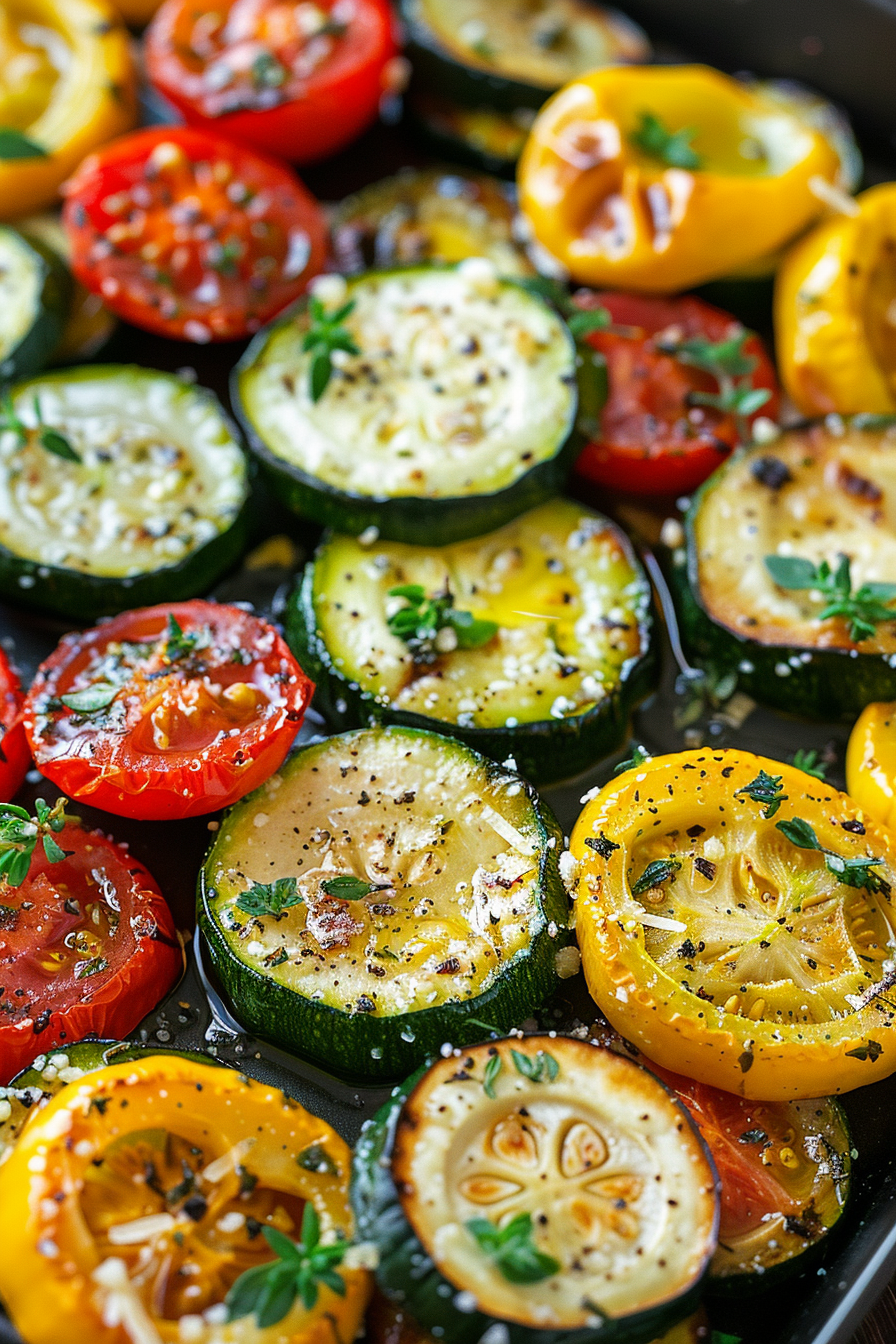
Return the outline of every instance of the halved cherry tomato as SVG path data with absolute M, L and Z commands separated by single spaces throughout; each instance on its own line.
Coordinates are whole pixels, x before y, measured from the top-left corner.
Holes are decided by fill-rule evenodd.
M 576 472 L 601 486 L 647 494 L 684 492 L 701 484 L 740 441 L 744 429 L 759 415 L 776 419 L 780 408 L 779 391 L 774 369 L 757 335 L 746 333 L 734 317 L 692 296 L 668 299 L 617 293 L 580 291 L 575 300 L 582 309 L 606 308 L 612 319 L 612 328 L 591 333 L 586 339 L 607 361 L 609 396 L 601 414 L 601 439 L 588 444 L 577 461 Z M 713 344 L 744 336 L 741 349 L 753 369 L 732 379 L 741 389 L 767 389 L 771 396 L 751 414 L 739 418 L 730 411 L 698 403 L 695 397 L 720 395 L 718 379 L 669 350 L 700 337 Z
M 239 608 L 196 600 L 129 611 L 87 632 L 68 634 L 38 670 L 25 704 L 25 725 L 38 768 L 69 795 L 114 813 L 140 819 L 176 819 L 204 814 L 228 806 L 266 780 L 282 763 L 298 729 L 314 688 L 275 629 Z
M 169 908 L 150 873 L 121 847 L 98 831 L 90 832 L 74 820 L 54 837 L 67 857 L 51 864 L 40 845 L 35 848 L 27 878 L 18 888 L 0 883 L 0 1015 L 0 1083 L 4 1083 L 30 1063 L 36 1053 L 77 1041 L 91 1033 L 104 1037 L 123 1037 L 134 1028 L 175 982 L 183 967 L 183 955 Z
M 15 796 L 22 784 L 31 762 L 31 755 L 24 729 L 21 712 L 24 699 L 18 677 L 10 665 L 5 653 L 0 648 L 0 802 L 8 802 Z
M 151 81 L 191 124 L 212 128 L 254 147 L 303 163 L 322 158 L 349 143 L 374 120 L 388 80 L 388 64 L 397 52 L 393 20 L 387 0 L 323 0 L 299 5 L 281 0 L 224 0 L 212 10 L 191 0 L 165 0 L 146 37 L 146 62 Z
M 67 185 L 64 219 L 71 246 L 71 266 L 78 280 L 124 320 L 164 336 L 201 343 L 241 338 L 253 332 L 304 292 L 307 282 L 322 268 L 326 247 L 326 225 L 319 205 L 286 166 L 218 136 L 182 127 L 163 127 L 124 136 L 87 157 Z

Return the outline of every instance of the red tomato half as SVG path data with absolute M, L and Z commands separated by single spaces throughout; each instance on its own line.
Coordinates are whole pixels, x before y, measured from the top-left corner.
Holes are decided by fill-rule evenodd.
M 78 279 L 122 319 L 164 336 L 201 343 L 241 338 L 255 331 L 304 292 L 308 281 L 322 268 L 326 250 L 326 225 L 319 205 L 287 167 L 221 137 L 181 126 L 140 131 L 116 140 L 86 158 L 65 187 L 64 221 L 71 246 L 72 268 Z
M 16 795 L 32 762 L 22 718 L 23 697 L 18 677 L 11 667 L 4 652 L 0 648 L 0 802 L 8 802 Z
M 198 600 L 126 612 L 94 629 L 65 636 L 49 659 L 41 665 L 25 702 L 25 725 L 38 768 L 68 795 L 115 814 L 141 819 L 170 820 L 200 815 L 226 807 L 265 781 L 281 765 L 300 725 L 314 688 L 275 629 L 239 608 Z
M 184 962 L 172 916 L 152 876 L 126 850 L 98 832 L 88 831 L 71 821 L 54 837 L 67 857 L 51 864 L 38 844 L 27 877 L 21 887 L 0 886 L 0 1008 L 0 1083 L 5 1084 L 40 1053 L 77 1041 L 90 1034 L 117 1039 L 125 1037 L 160 1000 L 180 975 Z
M 212 9 L 193 0 L 166 0 L 148 29 L 145 51 L 150 80 L 190 123 L 217 131 L 254 147 L 302 164 L 324 157 L 345 146 L 375 119 L 388 76 L 387 65 L 397 52 L 389 0 L 317 0 L 313 3 L 287 3 L 283 0 L 224 0 Z
M 613 329 L 591 333 L 586 339 L 607 361 L 609 396 L 601 415 L 601 440 L 586 445 L 575 467 L 579 474 L 597 485 L 644 494 L 682 493 L 694 489 L 719 465 L 741 438 L 736 417 L 729 412 L 691 402 L 694 393 L 718 395 L 719 384 L 713 376 L 664 351 L 659 347 L 702 337 L 716 344 L 744 331 L 734 317 L 692 296 L 666 299 L 616 293 L 583 291 L 574 297 L 582 309 L 606 308 L 612 317 Z M 748 334 L 742 352 L 754 361 L 752 371 L 736 380 L 771 392 L 768 401 L 744 419 L 750 425 L 758 414 L 776 419 L 780 409 L 779 389 L 774 369 L 757 335 Z

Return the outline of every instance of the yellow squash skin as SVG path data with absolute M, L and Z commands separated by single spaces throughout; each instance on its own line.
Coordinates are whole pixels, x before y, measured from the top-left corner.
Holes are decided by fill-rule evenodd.
M 47 152 L 45 157 L 0 160 L 0 219 L 15 219 L 53 204 L 64 182 L 89 152 L 132 127 L 137 119 L 135 75 L 128 35 L 115 10 L 100 0 L 9 0 L 0 6 L 0 125 L 18 129 Z M 66 70 L 55 69 L 49 59 L 36 56 L 37 49 L 26 42 L 29 25 L 55 33 L 60 52 L 67 48 Z
M 539 112 L 519 164 L 520 205 L 538 240 L 580 283 L 659 293 L 675 292 L 734 272 L 772 253 L 819 217 L 823 207 L 809 185 L 815 177 L 833 184 L 840 180 L 840 158 L 834 147 L 808 120 L 763 97 L 762 93 L 705 66 L 620 66 L 597 70 L 566 85 Z M 703 162 L 697 171 L 668 166 L 631 143 L 645 112 L 654 113 L 670 132 L 694 129 L 693 148 Z
M 280 1323 L 260 1330 L 253 1315 L 225 1324 L 205 1324 L 201 1312 L 222 1299 L 235 1271 L 271 1258 L 263 1238 L 221 1226 L 223 1209 L 262 1216 L 298 1241 L 296 1222 L 303 1200 L 311 1200 L 319 1217 L 321 1241 L 352 1236 L 353 1226 L 347 1191 L 351 1151 L 329 1126 L 277 1091 L 233 1072 L 171 1055 L 106 1067 L 66 1086 L 26 1124 L 16 1147 L 0 1171 L 0 1202 L 4 1223 L 4 1253 L 0 1260 L 0 1295 L 27 1344 L 130 1344 L 137 1336 L 116 1323 L 113 1301 L 91 1276 L 114 1255 L 126 1257 L 132 1285 L 137 1286 L 137 1310 L 155 1333 L 139 1336 L 171 1344 L 184 1338 L 179 1325 L 182 1309 L 163 1316 L 152 1299 L 160 1281 L 175 1285 L 196 1284 L 192 1339 L 201 1344 L 333 1344 L 334 1337 L 351 1342 L 360 1327 L 369 1294 L 367 1270 L 339 1266 L 347 1290 L 343 1298 L 322 1284 L 316 1305 L 307 1312 L 298 1299 Z M 155 1196 L 139 1160 L 99 1191 L 106 1203 L 97 1205 L 97 1162 L 122 1162 L 121 1151 L 139 1135 L 174 1134 L 201 1172 L 215 1163 L 224 1171 L 197 1179 L 196 1188 L 208 1201 L 209 1211 L 198 1218 L 177 1213 L 174 1230 L 144 1238 L 154 1255 L 150 1271 L 140 1269 L 140 1244 L 101 1247 L 96 1231 L 143 1216 Z M 314 1145 L 320 1148 L 315 1171 L 299 1164 L 297 1156 Z M 256 1179 L 247 1194 L 240 1169 Z M 157 1184 L 164 1181 L 161 1152 Z M 191 1265 L 182 1278 L 177 1266 Z
M 847 790 L 855 802 L 876 821 L 892 829 L 896 829 L 896 702 L 878 702 L 867 705 L 856 722 L 850 736 L 846 756 Z
M 875 895 L 837 881 L 819 853 L 798 847 L 776 830 L 778 822 L 800 818 L 813 827 L 821 846 L 844 858 L 881 858 L 875 870 L 888 888 L 896 885 L 896 836 L 868 819 L 848 796 L 790 766 L 740 751 L 706 749 L 656 758 L 613 779 L 582 811 L 571 838 L 577 931 L 588 986 L 601 1011 L 618 1031 L 664 1067 L 749 1098 L 776 1101 L 846 1092 L 896 1071 L 896 1005 L 887 999 L 887 962 L 896 952 L 896 917 L 887 888 Z M 637 901 L 630 891 L 651 859 L 672 854 L 679 856 L 681 870 Z M 778 778 L 783 795 L 772 818 L 764 818 L 764 805 L 739 792 L 762 771 Z M 673 920 L 671 932 L 642 925 L 644 913 Z M 695 853 L 704 862 L 712 854 L 706 877 L 694 862 Z M 704 945 L 694 910 L 703 912 Z M 734 969 L 726 969 L 731 948 L 737 948 Z
M 775 333 L 781 379 L 789 395 L 804 414 L 896 413 L 896 328 L 892 316 L 896 308 L 896 183 L 889 182 L 872 188 L 856 198 L 856 214 L 837 214 L 819 224 L 788 251 L 777 274 L 774 307 Z

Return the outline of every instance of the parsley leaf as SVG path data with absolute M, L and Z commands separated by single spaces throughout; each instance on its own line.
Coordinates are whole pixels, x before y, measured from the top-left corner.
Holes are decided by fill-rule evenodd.
M 351 901 L 362 899 L 368 895 L 378 891 L 391 890 L 393 885 L 389 883 L 373 883 L 350 874 L 344 874 L 322 881 L 320 885 L 323 892 L 326 896 Z
M 832 570 L 826 560 L 817 565 L 804 557 L 769 555 L 764 558 L 765 566 L 775 583 L 786 590 L 815 590 L 828 600 L 819 614 L 820 620 L 841 616 L 848 622 L 850 638 L 855 644 L 874 637 L 879 623 L 896 620 L 896 611 L 886 604 L 896 599 L 896 583 L 867 582 L 853 593 L 849 557 L 840 553 L 836 570 Z
M 297 889 L 297 883 L 294 877 L 278 878 L 271 884 L 254 883 L 246 890 L 240 893 L 236 903 L 238 908 L 252 917 L 277 916 L 287 909 L 302 903 L 303 898 Z
M 656 114 L 643 110 L 639 127 L 629 135 L 629 141 L 649 156 L 658 159 L 667 166 L 691 170 L 700 170 L 703 161 L 690 144 L 697 132 L 696 128 L 683 128 L 675 132 L 670 131 Z
M 527 1212 L 516 1215 L 503 1229 L 486 1219 L 478 1218 L 467 1221 L 466 1226 L 482 1251 L 492 1259 L 502 1276 L 510 1282 L 520 1284 L 537 1283 L 557 1273 L 560 1268 L 559 1262 L 538 1250 L 532 1241 L 532 1215 Z
M 309 378 L 309 394 L 314 404 L 321 399 L 333 373 L 332 355 L 334 351 L 340 350 L 352 355 L 360 355 L 360 349 L 343 323 L 355 308 L 355 301 L 350 300 L 329 315 L 321 300 L 311 295 L 308 302 L 309 326 L 302 340 L 302 350 L 312 354 Z
M 667 881 L 674 881 L 676 872 L 681 869 L 681 861 L 673 855 L 668 858 L 654 861 L 648 864 L 640 878 L 631 887 L 632 894 L 636 896 L 641 895 Z
M 77 820 L 65 813 L 66 799 L 59 797 L 52 808 L 42 799 L 35 799 L 35 815 L 31 817 L 25 809 L 12 804 L 0 804 L 0 876 L 10 887 L 20 887 L 28 876 L 32 857 L 38 842 L 42 843 L 47 860 L 52 864 L 60 861 L 67 856 L 52 836 L 62 831 L 67 821 Z
M 542 1050 L 538 1050 L 534 1057 L 511 1048 L 511 1054 L 516 1071 L 533 1083 L 540 1083 L 546 1080 L 553 1082 L 559 1074 L 560 1068 L 559 1064 L 555 1057 Z
M 254 1313 L 257 1326 L 261 1331 L 276 1324 L 286 1316 L 298 1296 L 308 1312 L 316 1306 L 321 1283 L 342 1297 L 346 1290 L 344 1279 L 334 1268 L 343 1261 L 348 1242 L 338 1242 L 325 1246 L 320 1244 L 319 1218 L 310 1199 L 304 1206 L 300 1240 L 297 1244 L 275 1227 L 262 1227 L 262 1233 L 274 1254 L 274 1259 L 245 1271 L 232 1285 L 225 1298 L 230 1322 Z
M 871 892 L 890 892 L 889 884 L 871 869 L 885 861 L 880 858 L 845 858 L 821 845 L 813 828 L 806 820 L 797 817 L 790 820 L 783 820 L 776 823 L 776 828 L 796 847 L 817 851 L 824 855 L 826 869 L 842 884 Z
M 407 604 L 391 614 L 387 621 L 390 631 L 406 643 L 418 663 L 434 663 L 441 652 L 452 651 L 439 648 L 438 633 L 444 629 L 451 630 L 456 640 L 454 647 L 468 649 L 482 647 L 494 637 L 499 628 L 496 622 L 475 618 L 471 612 L 455 608 L 453 595 L 448 588 L 432 597 L 428 597 L 422 585 L 410 584 L 393 587 L 387 595 L 404 598 Z
M 766 819 L 770 819 L 779 809 L 782 802 L 788 798 L 781 787 L 783 777 L 770 775 L 761 768 L 757 777 L 744 787 L 736 791 L 734 796 L 746 795 L 753 800 L 764 805 L 762 816 Z

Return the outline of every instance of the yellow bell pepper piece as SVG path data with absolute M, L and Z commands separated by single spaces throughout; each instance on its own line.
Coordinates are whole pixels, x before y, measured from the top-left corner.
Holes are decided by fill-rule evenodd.
M 520 204 L 539 244 L 561 262 L 577 282 L 652 292 L 672 292 L 727 275 L 773 252 L 813 222 L 824 209 L 816 189 L 841 185 L 841 158 L 833 144 L 796 106 L 791 110 L 762 92 L 704 66 L 646 67 L 604 68 L 572 81 L 546 104 L 536 119 L 519 164 Z
M 789 395 L 804 414 L 896 413 L 896 183 L 886 183 L 862 193 L 853 203 L 855 209 L 823 221 L 789 251 L 778 273 L 775 296 L 775 330 L 781 378 Z
M 9 152 L 8 136 L 0 136 L 0 219 L 14 219 L 53 204 L 60 187 L 88 152 L 135 125 L 137 114 L 134 70 L 127 33 L 116 14 L 103 0 L 8 0 L 0 5 L 0 130 L 21 134 L 41 151 L 27 157 L 2 157 Z
M 873 819 L 896 830 L 896 702 L 868 704 L 856 722 L 849 739 L 846 757 L 847 791 L 857 804 Z

